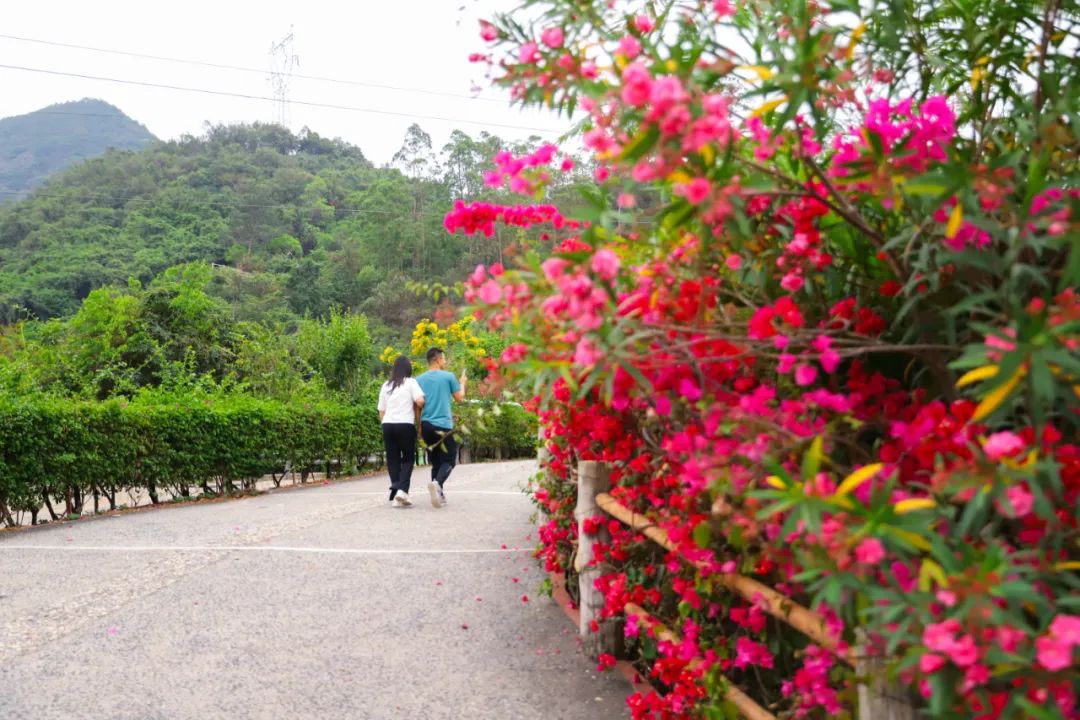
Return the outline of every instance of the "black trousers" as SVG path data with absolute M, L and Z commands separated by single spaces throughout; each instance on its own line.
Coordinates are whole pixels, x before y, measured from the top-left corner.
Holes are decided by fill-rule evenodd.
M 421 430 L 424 441 L 428 445 L 432 471 L 432 480 L 443 486 L 456 464 L 458 446 L 451 429 L 433 425 L 428 422 L 422 422 Z
M 390 499 L 393 500 L 397 492 L 408 493 L 410 485 L 417 443 L 417 434 L 415 425 L 402 423 L 383 423 L 382 428 L 387 460 L 387 465 L 390 477 Z

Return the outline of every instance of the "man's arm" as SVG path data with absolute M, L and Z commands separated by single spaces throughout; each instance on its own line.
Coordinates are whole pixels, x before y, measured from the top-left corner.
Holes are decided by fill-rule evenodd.
M 459 379 L 460 389 L 452 395 L 455 400 L 460 401 L 464 401 L 467 379 L 464 369 Z

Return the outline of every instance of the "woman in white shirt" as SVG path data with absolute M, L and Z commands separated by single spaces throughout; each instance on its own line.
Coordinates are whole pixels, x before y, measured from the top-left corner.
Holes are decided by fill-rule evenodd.
M 399 356 L 394 363 L 389 380 L 383 384 L 379 395 L 378 406 L 382 427 L 390 480 L 390 501 L 400 507 L 407 507 L 412 505 L 408 495 L 416 451 L 417 437 L 417 414 L 424 404 L 425 396 L 416 380 L 412 378 L 412 364 L 406 356 Z

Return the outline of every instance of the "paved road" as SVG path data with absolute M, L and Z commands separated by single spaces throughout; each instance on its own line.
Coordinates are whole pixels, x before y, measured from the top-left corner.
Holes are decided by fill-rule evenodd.
M 450 505 L 438 511 L 425 501 L 423 468 L 414 482 L 415 508 L 396 510 L 385 503 L 386 476 L 219 503 L 168 508 L 0 535 L 0 718 L 41 720 L 278 719 L 334 718 L 614 720 L 627 717 L 623 701 L 630 688 L 619 675 L 599 675 L 577 650 L 576 633 L 556 604 L 536 592 L 543 576 L 526 552 L 535 542 L 530 503 L 518 490 L 535 465 L 521 462 L 459 466 L 447 487 Z

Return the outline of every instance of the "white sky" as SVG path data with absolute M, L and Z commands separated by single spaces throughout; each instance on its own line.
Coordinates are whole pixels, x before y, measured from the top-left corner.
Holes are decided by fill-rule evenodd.
M 476 20 L 513 6 L 515 0 L 198 0 L 167 4 L 138 0 L 41 0 L 6 4 L 1 34 L 107 49 L 263 69 L 264 75 L 85 51 L 0 38 L 0 64 L 272 97 L 270 47 L 292 30 L 299 63 L 295 73 L 471 96 L 475 85 L 483 88 L 481 97 L 498 98 L 499 102 L 336 84 L 293 78 L 289 86 L 290 99 L 462 120 L 455 122 L 290 105 L 290 126 L 295 132 L 306 126 L 323 136 L 340 137 L 359 146 L 374 163 L 386 163 L 401 145 L 406 128 L 414 121 L 430 134 L 437 151 L 455 127 L 475 136 L 483 129 L 510 140 L 538 134 L 552 140 L 570 124 L 551 113 L 525 112 L 509 106 L 505 93 L 491 88 L 483 76 L 485 66 L 469 64 L 468 53 L 484 51 Z M 93 97 L 111 102 L 162 139 L 202 133 L 204 122 L 223 123 L 275 120 L 274 103 L 41 74 L 0 68 L 0 117 L 26 113 L 54 103 Z M 497 127 L 501 124 L 546 129 L 553 132 Z

